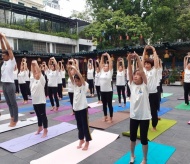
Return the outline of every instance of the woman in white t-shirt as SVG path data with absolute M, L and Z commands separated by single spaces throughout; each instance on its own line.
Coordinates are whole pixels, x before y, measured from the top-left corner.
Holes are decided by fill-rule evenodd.
M 20 90 L 24 100 L 23 102 L 25 105 L 28 101 L 28 96 L 26 81 L 25 81 L 27 73 L 26 68 L 27 70 L 26 66 L 26 63 L 24 59 L 21 63 L 20 67 L 20 71 L 18 75 L 18 81 L 20 88 Z
M 157 92 L 158 75 L 157 70 L 158 72 L 158 62 L 159 62 L 157 54 L 155 48 L 151 46 L 145 46 L 145 49 L 144 49 L 142 62 L 147 79 L 148 82 L 147 82 L 149 94 L 150 108 L 151 108 L 152 122 L 153 131 L 156 131 L 156 127 L 158 123 L 158 115 L 157 111 L 159 110 L 159 103 L 160 103 Z M 155 59 L 145 59 L 146 50 L 151 49 L 153 52 L 153 58 Z
M 71 69 L 73 69 L 76 73 L 73 78 L 73 74 L 72 76 L 69 70 L 68 72 L 69 76 L 74 86 L 74 95 L 73 104 L 73 108 L 75 112 L 75 116 L 77 124 L 79 141 L 79 145 L 77 147 L 79 150 L 81 147 L 83 151 L 84 150 L 88 150 L 89 145 L 89 141 L 91 141 L 92 140 L 89 129 L 88 120 L 88 105 L 86 97 L 86 94 L 88 90 L 88 83 L 86 82 L 85 81 L 82 76 L 79 72 L 76 67 L 72 65 L 68 65 L 68 70 Z M 82 148 L 82 145 L 85 143 L 84 147 Z
M 122 105 L 122 107 L 125 107 L 126 106 L 126 102 L 125 87 L 125 82 L 126 84 L 125 79 L 125 68 L 124 61 L 123 59 L 119 57 L 117 61 L 117 71 L 116 80 L 116 84 L 118 96 L 119 106 L 121 106 L 121 93 L 122 92 L 123 99 L 124 101 L 124 105 Z
M 113 92 L 111 84 L 112 76 L 112 69 L 113 69 L 112 65 L 112 61 L 109 54 L 108 53 L 104 53 L 103 55 L 102 53 L 100 64 L 100 71 L 101 73 L 99 78 L 100 84 L 101 95 L 103 106 L 104 117 L 103 121 L 105 122 L 108 121 L 107 114 L 107 105 L 108 105 L 110 116 L 109 122 L 111 123 L 113 120 L 113 109 L 112 102 Z M 109 64 L 107 61 L 108 58 Z
M 19 90 L 18 77 L 18 70 L 17 65 L 16 63 L 13 73 L 15 86 L 16 88 L 16 94 L 19 94 Z
M 62 78 L 62 87 L 65 88 L 66 88 L 66 84 L 65 77 L 66 72 L 64 66 L 64 64 L 62 64 L 61 74 Z
M 50 58 L 48 65 L 49 66 L 49 70 L 46 71 L 47 76 L 48 80 L 48 93 L 49 97 L 52 107 L 52 109 L 50 110 L 58 111 L 59 106 L 59 102 L 57 94 L 58 92 L 58 67 L 57 62 L 53 56 L 52 58 Z M 54 99 L 56 103 L 56 108 L 54 105 Z
M 189 105 L 189 96 L 188 96 L 190 92 L 190 62 L 189 64 L 190 55 L 188 55 L 184 57 L 184 94 L 185 104 L 188 105 Z
M 102 103 L 101 100 L 100 84 L 99 77 L 100 79 L 100 69 L 98 60 L 96 60 L 96 64 L 95 67 L 96 65 L 95 78 L 95 85 L 98 98 L 98 104 L 101 103 Z
M 58 63 L 58 69 L 59 67 L 58 72 L 58 92 L 59 100 L 62 100 L 63 96 L 62 91 L 62 77 L 61 73 L 62 63 L 60 60 Z
M 31 69 L 33 77 L 34 78 L 31 78 L 30 84 L 32 100 L 32 103 L 38 119 L 38 129 L 35 135 L 40 134 L 41 131 L 44 130 L 42 135 L 42 139 L 43 138 L 47 136 L 48 129 L 47 131 L 48 123 L 48 122 L 46 114 L 46 98 L 44 90 L 45 84 L 46 82 L 44 76 L 43 76 L 36 60 L 33 60 L 31 64 Z
M 130 164 L 133 164 L 135 161 L 135 156 L 134 152 L 136 143 L 138 126 L 139 127 L 140 125 L 140 129 L 141 143 L 143 146 L 143 160 L 140 164 L 146 164 L 147 162 L 148 142 L 147 138 L 148 134 L 149 124 L 151 118 L 151 114 L 149 101 L 149 97 L 147 79 L 145 73 L 144 73 L 142 64 L 139 57 L 136 53 L 133 54 L 128 54 L 128 61 L 129 81 L 129 86 L 131 91 L 130 104 L 130 136 L 131 144 L 130 142 L 131 151 L 131 155 Z M 131 61 L 132 58 L 136 58 L 138 63 L 138 68 L 134 73 L 132 72 Z
M 88 60 L 87 69 L 87 81 L 89 85 L 90 95 L 92 98 L 94 95 L 94 69 L 93 60 L 91 59 Z

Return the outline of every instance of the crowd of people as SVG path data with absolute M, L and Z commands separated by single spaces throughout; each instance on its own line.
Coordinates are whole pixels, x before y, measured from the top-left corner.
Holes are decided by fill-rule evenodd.
M 66 87 L 66 81 L 67 83 L 68 94 L 72 108 L 72 115 L 75 115 L 78 131 L 79 144 L 76 148 L 80 149 L 87 150 L 92 138 L 90 134 L 88 122 L 88 105 L 86 96 L 88 91 L 90 92 L 90 97 L 94 97 L 96 91 L 98 104 L 102 103 L 103 109 L 103 121 L 109 123 L 114 122 L 114 117 L 112 101 L 113 95 L 113 85 L 112 80 L 113 72 L 113 62 L 109 54 L 107 53 L 102 54 L 101 59 L 94 60 L 89 58 L 87 65 L 87 81 L 82 77 L 77 59 L 68 59 L 68 61 L 65 68 L 62 62 L 57 60 L 53 57 L 50 58 L 48 64 L 44 61 L 40 66 L 36 60 L 31 61 L 30 69 L 28 68 L 29 64 L 26 58 L 23 58 L 18 70 L 16 61 L 10 46 L 4 34 L 0 33 L 3 63 L 1 67 L 1 81 L 3 85 L 3 93 L 9 108 L 11 118 L 10 121 L 10 128 L 16 126 L 18 119 L 18 108 L 15 95 L 21 92 L 23 99 L 23 103 L 26 104 L 31 96 L 34 111 L 35 110 L 38 120 L 38 129 L 36 135 L 43 131 L 42 138 L 46 137 L 48 134 L 48 122 L 46 114 L 46 99 L 49 97 L 53 111 L 58 111 L 60 105 L 59 100 L 63 98 L 62 89 Z M 119 107 L 126 107 L 126 96 L 130 101 L 130 125 L 131 155 L 130 164 L 134 163 L 135 159 L 134 151 L 136 143 L 138 126 L 140 129 L 141 142 L 143 146 L 143 160 L 141 164 L 146 164 L 147 160 L 148 144 L 147 136 L 150 120 L 152 120 L 152 131 L 155 131 L 158 123 L 158 112 L 160 109 L 161 93 L 163 93 L 162 84 L 162 74 L 163 70 L 162 66 L 162 62 L 153 46 L 145 46 L 142 58 L 135 52 L 126 54 L 126 58 L 128 62 L 127 69 L 124 62 L 124 58 L 118 57 L 117 61 L 116 80 L 116 85 L 118 96 Z M 185 103 L 189 106 L 188 95 L 190 88 L 190 65 L 187 60 L 189 56 L 184 57 L 184 68 L 185 72 L 184 77 Z M 145 58 L 146 52 L 151 49 L 153 56 L 152 58 Z M 66 72 L 69 77 L 67 81 L 66 79 Z M 124 101 L 122 105 L 121 95 Z M 108 112 L 107 107 L 109 110 L 109 118 L 108 116 Z

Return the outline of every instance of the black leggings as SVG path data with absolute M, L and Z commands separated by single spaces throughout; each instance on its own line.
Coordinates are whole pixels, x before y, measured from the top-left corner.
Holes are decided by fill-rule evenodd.
M 21 93 L 25 102 L 26 101 L 28 100 L 28 96 L 27 87 L 26 83 L 22 84 L 19 84 Z
M 46 104 L 33 104 L 34 109 L 36 113 L 38 120 L 38 125 L 40 128 L 43 124 L 44 129 L 45 128 L 49 127 L 48 126 L 48 122 L 46 114 Z
M 69 97 L 70 101 L 70 102 L 73 108 L 73 99 L 74 93 L 72 92 L 68 92 Z M 73 111 L 74 113 L 74 110 Z
M 100 102 L 101 98 L 100 86 L 96 86 L 96 90 L 98 98 L 98 102 L 99 100 Z
M 113 108 L 112 103 L 113 91 L 109 91 L 111 92 L 101 92 L 101 96 L 103 105 L 103 108 L 104 116 L 107 116 L 107 104 L 109 108 L 110 117 L 113 117 Z
M 190 87 L 190 83 L 188 83 L 184 82 L 184 94 L 185 104 L 188 104 L 189 106 L 189 99 Z
M 157 126 L 158 120 L 158 112 L 157 114 L 158 109 L 158 105 L 160 102 L 158 99 L 158 94 L 156 93 L 150 93 L 149 96 L 149 101 L 151 110 L 152 120 L 152 127 L 156 128 L 155 127 Z
M 54 107 L 54 101 L 55 99 L 56 105 L 56 107 L 59 107 L 59 102 L 57 94 L 57 90 L 59 90 L 57 88 L 59 87 L 48 87 L 48 91 L 49 97 L 52 107 Z M 54 95 L 54 99 L 53 98 Z
M 88 120 L 88 109 L 82 109 L 84 110 L 75 111 L 75 116 L 77 124 L 78 132 L 78 136 L 79 140 L 84 140 L 84 137 L 86 141 L 88 141 L 92 140 L 89 129 Z
M 63 98 L 62 89 L 62 84 L 58 84 L 58 92 L 59 98 Z
M 63 88 L 66 88 L 66 83 L 65 78 L 62 78 L 62 84 Z
M 89 88 L 90 92 L 90 94 L 94 94 L 94 83 L 93 79 L 88 79 Z
M 158 98 L 158 109 L 156 110 L 160 111 L 160 108 L 161 96 L 160 86 L 157 86 L 157 90 Z
M 140 126 L 140 134 L 141 144 L 143 145 L 147 145 L 148 143 L 148 139 L 147 135 L 148 135 L 149 124 L 149 120 L 140 120 L 130 119 L 130 140 L 133 142 L 135 142 L 137 138 L 137 132 L 139 124 Z
M 26 81 L 27 91 L 27 95 L 31 95 L 30 88 L 30 81 Z
M 130 81 L 127 81 L 127 97 L 130 97 L 131 95 L 130 89 L 128 83 Z
M 125 86 L 117 86 L 118 100 L 120 104 L 121 102 L 121 93 L 122 91 L 123 101 L 124 99 L 124 104 L 126 104 L 126 99 L 125 90 Z
M 16 92 L 14 93 L 19 93 L 19 87 L 18 80 L 14 80 L 15 85 L 16 89 Z

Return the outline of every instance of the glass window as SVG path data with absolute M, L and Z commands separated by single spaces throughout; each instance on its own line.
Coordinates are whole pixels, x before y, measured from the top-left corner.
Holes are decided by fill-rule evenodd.
M 73 46 L 71 45 L 60 44 L 56 44 L 56 53 L 62 53 L 60 54 L 65 53 L 72 53 L 73 49 Z
M 14 44 L 14 50 L 18 50 L 17 43 L 17 39 L 15 39 L 13 40 Z

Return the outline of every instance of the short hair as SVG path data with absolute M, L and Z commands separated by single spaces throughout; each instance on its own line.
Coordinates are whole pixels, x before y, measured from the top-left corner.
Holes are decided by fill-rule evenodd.
M 2 50 L 2 56 L 4 54 L 5 55 L 9 55 L 8 51 L 6 50 Z
M 80 80 L 80 78 L 76 73 L 74 76 L 74 79 L 76 79 Z
M 151 64 L 151 67 L 155 66 L 154 65 L 154 60 L 149 58 L 150 59 L 145 59 L 144 64 L 146 63 Z

